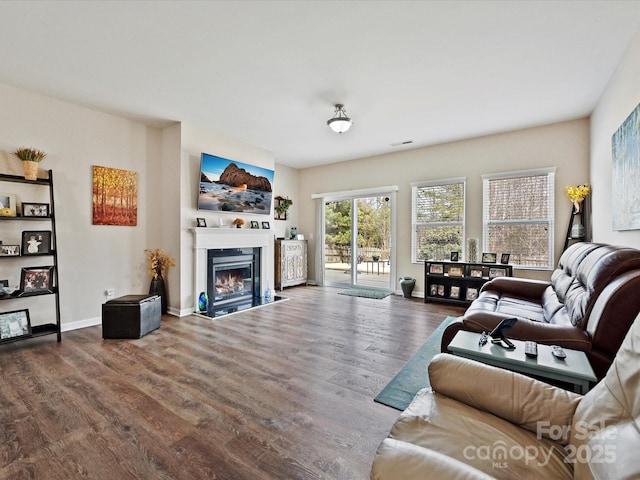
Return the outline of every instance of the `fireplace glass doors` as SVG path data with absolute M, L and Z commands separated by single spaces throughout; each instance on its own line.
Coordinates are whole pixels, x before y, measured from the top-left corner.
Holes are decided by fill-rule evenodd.
M 214 316 L 239 310 L 246 306 L 250 306 L 255 302 L 255 298 L 260 297 L 260 248 L 245 248 L 241 249 L 209 249 L 207 255 L 207 294 L 209 299 L 208 316 Z
M 215 281 L 214 290 L 214 302 L 219 304 L 224 302 L 233 301 L 239 298 L 246 297 L 253 298 L 253 266 L 252 262 L 238 262 L 236 263 L 227 263 L 214 265 L 214 277 Z

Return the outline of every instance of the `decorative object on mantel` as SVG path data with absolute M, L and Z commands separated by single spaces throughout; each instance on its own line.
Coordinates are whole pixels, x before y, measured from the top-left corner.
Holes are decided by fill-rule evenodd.
M 296 239 L 297 233 L 297 226 L 296 228 L 295 226 L 290 228 L 290 239 Z
M 586 184 L 574 186 L 566 186 L 566 192 L 568 197 L 572 202 L 576 213 L 580 212 L 582 208 L 582 203 L 586 197 L 586 196 L 590 194 L 590 186 Z
M 289 208 L 293 203 L 292 200 L 287 197 L 278 196 L 274 198 L 274 210 L 276 214 L 274 218 L 276 220 L 287 220 L 287 212 Z
M 170 266 L 175 266 L 175 260 L 170 257 L 161 249 L 157 249 L 153 250 L 145 249 L 147 256 L 149 271 L 152 276 L 149 293 L 161 296 L 161 310 L 164 315 L 168 310 L 168 296 L 166 290 L 163 276 Z
M 245 223 L 243 219 L 239 218 L 235 218 L 232 222 L 233 225 L 236 225 L 236 228 L 241 228 L 241 226 Z
M 333 132 L 340 134 L 347 132 L 354 122 L 347 116 L 345 108 L 343 104 L 335 104 L 335 109 L 333 118 L 329 119 L 327 122 L 327 124 Z
M 46 157 L 46 153 L 40 150 L 32 148 L 23 147 L 16 150 L 13 154 L 23 162 L 24 176 L 25 180 L 37 180 L 39 163 Z

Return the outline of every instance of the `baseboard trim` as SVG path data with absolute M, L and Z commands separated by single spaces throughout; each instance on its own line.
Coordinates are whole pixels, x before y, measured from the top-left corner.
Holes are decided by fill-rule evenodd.
M 70 331 L 78 329 L 96 326 L 101 326 L 102 322 L 101 316 L 92 318 L 66 323 L 61 324 L 61 331 L 64 332 Z

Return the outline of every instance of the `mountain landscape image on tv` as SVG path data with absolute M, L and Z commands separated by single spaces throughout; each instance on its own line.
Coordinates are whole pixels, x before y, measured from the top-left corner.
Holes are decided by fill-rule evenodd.
M 272 187 L 275 171 L 204 153 L 202 153 L 198 201 L 198 209 L 233 213 L 270 214 L 272 198 Z

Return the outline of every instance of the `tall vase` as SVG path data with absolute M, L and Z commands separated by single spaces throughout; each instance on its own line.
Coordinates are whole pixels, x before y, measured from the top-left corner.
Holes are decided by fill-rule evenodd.
M 411 298 L 413 289 L 414 289 L 416 281 L 414 278 L 410 277 L 400 277 L 400 285 L 402 289 L 404 298 Z
M 575 213 L 579 213 L 582 211 L 583 205 L 583 200 L 573 200 L 574 211 Z
M 152 278 L 149 290 L 149 294 L 158 295 L 161 297 L 161 310 L 162 314 L 166 314 L 168 310 L 168 303 L 167 294 L 163 277 L 159 275 L 158 277 Z
M 472 263 L 477 261 L 478 241 L 478 239 L 473 238 L 469 238 L 467 241 L 468 245 L 467 252 L 467 261 Z
M 33 181 L 37 180 L 39 163 L 34 161 L 23 161 L 22 164 L 23 164 L 24 178 L 27 180 L 31 180 Z

